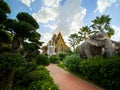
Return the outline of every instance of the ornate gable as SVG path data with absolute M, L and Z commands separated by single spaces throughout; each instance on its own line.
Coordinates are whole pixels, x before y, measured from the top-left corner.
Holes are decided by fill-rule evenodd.
M 68 47 L 65 42 L 62 36 L 61 32 L 59 32 L 58 35 L 54 34 L 53 35 L 51 39 L 46 46 L 47 46 L 47 51 L 43 51 L 43 52 L 47 52 L 48 55 L 53 55 L 54 54 L 61 53 L 65 52 Z M 44 48 L 44 50 L 45 50 L 45 49 Z
M 57 39 L 57 41 L 55 45 L 56 51 L 60 53 L 61 52 L 65 52 L 68 47 L 65 42 L 63 38 L 61 33 L 59 32 Z

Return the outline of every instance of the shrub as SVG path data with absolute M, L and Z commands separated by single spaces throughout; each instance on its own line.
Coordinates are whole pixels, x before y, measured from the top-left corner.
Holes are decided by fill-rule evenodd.
M 74 72 L 76 72 L 78 69 L 79 62 L 80 60 L 79 56 L 78 56 L 75 54 L 68 56 L 63 60 L 64 65 L 70 70 Z
M 24 71 L 20 69 L 18 70 L 16 75 L 17 77 L 16 81 L 17 80 L 18 81 L 14 84 L 16 85 L 12 88 L 17 88 L 12 90 L 14 90 L 18 89 L 16 90 L 23 90 L 21 89 L 26 90 L 49 90 L 50 87 L 51 89 L 52 90 L 58 90 L 58 86 L 55 84 L 54 83 L 53 79 L 50 75 L 48 70 L 43 66 L 37 66 L 37 68 L 34 64 L 34 63 L 30 63 L 32 64 L 29 63 L 29 66 L 31 66 L 33 64 L 33 69 L 31 68 L 30 70 L 28 67 L 29 71 L 28 73 L 28 69 L 26 75 Z M 26 66 L 25 69 L 26 71 Z
M 91 80 L 96 83 L 108 90 L 119 90 L 120 86 L 119 87 L 120 83 L 120 72 L 119 74 L 120 70 L 120 57 L 104 58 L 106 59 L 104 59 L 100 57 L 93 57 L 95 58 L 91 58 L 87 60 L 80 61 L 79 66 L 79 74 L 90 80 Z
M 53 63 L 59 64 L 57 63 L 61 62 L 59 61 L 59 57 L 57 55 L 54 55 L 50 56 L 50 62 Z
M 67 55 L 72 55 L 73 53 L 70 48 L 66 48 L 68 49 L 65 51 Z
M 53 79 L 50 77 L 49 72 L 47 69 L 42 66 L 40 66 L 36 69 L 38 70 L 30 73 L 29 74 L 28 76 L 30 76 L 28 77 L 34 80 L 29 86 L 29 90 L 35 90 L 33 89 L 40 90 L 49 90 L 49 88 L 52 90 L 58 90 L 58 86 L 55 84 L 54 83 Z M 37 73 L 38 76 L 36 76 Z
M 49 65 L 50 61 L 48 57 L 49 56 L 44 55 L 40 54 L 42 55 L 38 55 L 36 58 L 36 62 L 38 65 L 42 65 L 46 66 Z
M 59 53 L 58 55 L 61 61 L 64 59 L 65 59 L 65 58 L 67 54 L 65 53 Z

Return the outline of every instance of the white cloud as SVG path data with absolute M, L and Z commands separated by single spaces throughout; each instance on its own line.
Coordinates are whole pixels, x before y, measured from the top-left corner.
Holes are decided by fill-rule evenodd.
M 55 19 L 59 14 L 56 8 L 42 7 L 37 13 L 33 13 L 32 17 L 33 16 L 37 21 L 37 22 L 44 23 L 48 23 L 50 21 L 55 20 Z
M 52 37 L 52 34 L 50 33 L 40 33 L 41 35 L 41 41 L 45 42 L 44 43 L 43 45 L 46 45 Z
M 49 7 L 58 7 L 59 6 L 59 2 L 62 0 L 42 0 L 44 5 L 44 6 Z
M 20 1 L 31 9 L 30 7 L 31 3 L 35 1 L 36 0 L 18 0 Z
M 58 25 L 56 29 L 56 30 L 53 31 L 55 32 L 59 32 L 60 30 L 63 34 L 64 35 L 71 35 L 69 34 L 74 33 L 78 31 L 79 29 L 83 24 L 83 19 L 86 14 L 86 9 L 81 6 L 81 0 L 67 0 L 64 5 L 60 7 L 60 14 L 58 18 L 57 18 L 59 22 L 58 21 Z
M 63 37 L 68 38 L 69 35 L 78 31 L 80 27 L 84 24 L 83 20 L 86 14 L 86 9 L 81 6 L 81 0 L 66 0 L 64 4 L 62 6 L 60 3 L 61 0 L 41 0 L 43 1 L 43 5 L 41 9 L 36 13 L 32 13 L 34 14 L 32 16 L 38 21 L 36 22 L 47 24 L 43 27 L 49 28 L 50 30 L 48 35 L 48 33 L 44 33 L 42 37 L 43 37 L 44 42 L 45 42 L 49 41 L 47 39 L 51 40 L 50 39 L 51 34 L 55 33 L 62 32 L 63 36 Z M 55 22 L 55 24 L 48 22 L 50 21 Z M 67 38 L 65 41 L 68 43 Z M 43 36 L 45 35 L 46 37 Z
M 52 21 L 56 19 L 56 18 L 59 14 L 59 4 L 60 0 L 42 0 L 43 4 L 43 5 L 40 10 L 36 13 L 32 13 L 34 14 L 32 15 L 38 22 L 43 23 L 49 23 L 47 22 Z
M 47 24 L 45 25 L 44 26 L 44 27 L 52 29 L 51 30 L 51 32 L 57 28 L 57 25 L 55 24 Z
M 116 0 L 98 0 L 97 3 L 97 10 L 96 8 L 95 12 L 98 11 L 101 13 L 103 13 L 106 9 L 106 8 L 111 6 L 112 4 L 116 2 Z
M 115 30 L 115 34 L 111 37 L 111 39 L 116 41 L 120 41 L 120 27 L 118 27 L 114 25 L 112 25 L 112 28 Z

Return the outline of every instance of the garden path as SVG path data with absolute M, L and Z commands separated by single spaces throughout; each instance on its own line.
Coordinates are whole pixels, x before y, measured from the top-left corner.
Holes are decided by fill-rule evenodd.
M 103 89 L 88 82 L 75 76 L 72 74 L 66 71 L 54 64 L 49 64 L 51 65 L 47 66 L 47 68 L 50 72 L 50 74 L 53 78 L 56 84 L 58 84 L 60 88 L 60 90 L 103 90 Z

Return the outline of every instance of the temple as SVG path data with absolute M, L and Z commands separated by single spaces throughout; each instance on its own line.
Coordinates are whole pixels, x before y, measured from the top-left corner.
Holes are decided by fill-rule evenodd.
M 42 49 L 43 52 L 41 53 L 45 54 L 49 55 L 49 56 L 58 54 L 59 53 L 64 53 L 68 47 L 65 42 L 62 36 L 61 32 L 59 32 L 58 35 L 54 34 L 53 35 L 51 39 L 47 44 L 47 45 L 42 48 Z

